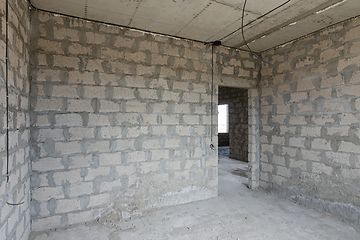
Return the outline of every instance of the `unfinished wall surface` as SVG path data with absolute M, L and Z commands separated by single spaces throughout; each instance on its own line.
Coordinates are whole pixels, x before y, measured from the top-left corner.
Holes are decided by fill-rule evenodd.
M 248 129 L 249 133 L 248 138 L 248 169 L 249 167 L 248 176 L 248 187 L 251 189 L 257 189 L 260 185 L 260 116 L 260 103 L 259 90 L 256 88 L 252 88 L 248 90 Z
M 220 87 L 218 97 L 219 104 L 228 104 L 229 114 L 229 134 L 230 158 L 248 162 L 248 137 L 249 133 L 248 128 L 249 127 L 248 120 L 248 90 L 244 89 L 224 87 Z
M 305 205 L 328 212 L 356 224 L 360 224 L 360 127 L 360 19 L 355 19 L 315 34 L 306 38 L 264 53 L 263 57 L 273 64 L 263 67 L 260 91 L 261 110 L 261 165 L 260 186 Z
M 198 43 L 168 38 L 96 23 L 33 11 L 32 20 L 31 60 L 32 64 L 31 104 L 32 176 L 32 231 L 39 231 L 65 226 L 98 218 L 105 222 L 139 216 L 146 209 L 195 201 L 217 196 L 217 151 L 210 150 L 211 102 L 211 46 Z M 214 108 L 217 102 L 217 81 L 232 85 L 255 86 L 257 82 L 258 67 L 250 54 L 222 48 L 215 48 Z M 215 110 L 213 122 L 214 143 L 217 143 L 216 114 Z
M 220 147 L 225 146 L 229 146 L 229 134 L 227 133 L 218 133 L 218 146 Z
M 8 6 L 8 15 L 6 10 L 7 2 L 2 0 L 0 2 L 0 77 L 0 239 L 28 239 L 30 232 L 30 159 L 29 155 L 30 117 L 28 104 L 29 94 L 29 81 L 28 77 L 29 55 L 29 41 L 30 19 L 28 4 L 23 1 L 10 0 Z M 9 164 L 7 167 L 7 139 L 9 140 Z M 6 71 L 6 55 L 8 55 L 8 71 Z M 6 14 L 8 17 L 8 27 L 6 27 Z M 6 36 L 8 36 L 8 46 L 6 43 Z M 10 177 L 7 180 L 7 169 Z M 7 126 L 9 134 L 7 138 Z M 7 102 L 7 91 L 8 93 L 8 105 Z

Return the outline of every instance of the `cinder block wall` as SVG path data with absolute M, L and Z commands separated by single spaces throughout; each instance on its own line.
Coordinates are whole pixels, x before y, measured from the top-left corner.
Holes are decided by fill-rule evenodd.
M 97 23 L 33 11 L 32 18 L 31 60 L 32 64 L 31 105 L 32 112 L 31 135 L 33 156 L 32 163 L 32 231 L 40 231 L 91 220 L 97 217 L 103 222 L 140 216 L 145 209 L 190 202 L 217 196 L 217 151 L 210 150 L 211 74 L 211 48 L 202 44 L 143 33 Z M 249 87 L 257 84 L 258 65 L 249 53 L 216 47 L 214 56 L 216 69 L 214 107 L 217 103 L 217 86 L 220 76 L 223 84 L 245 85 Z M 217 143 L 216 108 L 214 113 L 213 142 Z
M 8 27 L 8 79 L 9 107 L 7 108 L 6 99 L 6 0 L 0 0 L 0 22 L 2 23 L 0 27 L 0 239 L 28 239 L 30 232 L 30 160 L 29 151 L 30 147 L 29 140 L 30 133 L 29 94 L 29 80 L 28 76 L 29 56 L 29 40 L 30 20 L 29 7 L 27 3 L 23 1 L 9 0 L 8 11 L 8 18 L 9 22 Z M 7 109 L 9 114 L 9 172 L 9 180 L 8 182 L 6 176 L 7 170 L 7 154 L 6 147 L 7 139 L 6 134 L 7 124 Z M 7 202 L 11 204 L 24 203 L 19 205 L 9 205 Z
M 248 137 L 249 133 L 248 128 L 249 128 L 248 119 L 248 90 L 246 89 L 223 87 L 219 88 L 218 102 L 222 104 L 228 104 L 229 108 L 229 132 L 228 134 L 230 150 L 230 158 L 231 158 L 247 162 L 248 160 Z
M 359 18 L 325 30 L 295 42 L 264 53 L 263 57 L 273 64 L 263 66 L 261 73 L 260 99 L 261 109 L 261 130 L 260 134 L 261 148 L 261 165 L 260 186 L 307 206 L 325 211 L 354 223 L 360 224 L 360 132 L 359 127 L 360 117 L 360 20 Z
M 218 146 L 221 147 L 225 146 L 229 146 L 229 134 L 227 133 L 218 133 Z

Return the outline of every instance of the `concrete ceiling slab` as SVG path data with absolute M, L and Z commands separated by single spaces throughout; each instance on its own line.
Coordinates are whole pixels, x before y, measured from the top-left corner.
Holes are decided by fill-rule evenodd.
M 80 1 L 62 0 L 64 1 L 52 1 L 50 5 L 48 0 L 37 0 L 33 3 L 37 6 L 41 6 L 42 10 L 71 15 L 71 16 L 84 17 L 84 0 Z
M 86 8 L 86 12 L 83 18 L 105 22 L 116 24 L 124 26 L 128 26 L 132 19 L 137 6 L 130 1 L 126 2 L 122 1 L 106 0 L 82 0 L 84 3 L 84 8 Z
M 31 0 L 32 5 L 39 9 L 117 25 L 140 29 L 147 31 L 205 42 L 212 42 L 220 39 L 225 46 L 246 49 L 241 33 L 241 19 L 244 0 L 119 0 L 65 0 L 61 1 L 55 0 Z M 285 5 L 262 18 L 244 27 L 244 34 L 246 39 L 253 51 L 260 52 L 282 44 L 341 21 L 360 15 L 360 7 L 359 0 L 265 0 L 248 0 L 245 11 L 244 24 L 249 23 L 278 6 L 285 3 Z
M 154 32 L 158 32 L 161 28 L 161 32 L 165 32 L 171 35 L 177 35 L 196 15 L 204 10 L 212 2 L 209 0 L 207 1 L 162 1 L 160 5 L 158 1 L 143 1 L 139 6 L 130 25 L 137 28 L 146 30 Z
M 251 28 L 245 30 L 245 36 L 247 36 L 247 40 L 252 50 L 259 52 L 264 50 L 264 46 L 270 45 L 277 46 L 309 34 L 318 30 L 337 23 L 339 19 L 346 19 L 350 17 L 356 17 L 359 13 L 359 3 L 352 1 L 348 1 L 336 7 L 332 8 L 313 8 L 314 13 L 309 14 L 303 18 L 292 19 L 285 22 L 285 26 L 279 25 L 275 26 L 273 31 L 265 35 L 264 29 L 256 29 L 258 26 Z M 223 43 L 230 45 L 240 41 L 242 41 L 242 44 L 235 46 L 242 49 L 247 49 L 242 40 L 240 32 L 231 39 Z M 260 35 L 254 36 L 261 31 L 264 35 Z M 280 26 L 279 30 L 274 29 Z M 322 10 L 327 9 L 326 12 Z
M 206 41 L 210 38 L 216 33 L 220 31 L 225 27 L 231 25 L 234 21 L 238 21 L 241 17 L 241 12 L 229 6 L 214 2 L 209 5 L 190 22 L 180 31 L 177 35 L 187 38 L 193 38 L 197 39 L 201 41 Z M 247 13 L 247 23 L 259 16 L 251 13 Z
M 247 3 L 246 7 L 246 11 L 259 15 L 263 15 L 271 10 L 275 7 L 280 5 L 286 2 L 286 0 L 270 0 L 272 1 L 266 0 L 248 0 Z M 218 2 L 222 2 L 222 3 L 233 7 L 237 9 L 242 10 L 244 4 L 244 0 L 224 0 L 220 1 L 216 1 Z M 298 1 L 291 1 L 285 5 L 288 7 L 294 4 Z M 274 12 L 275 13 L 283 10 L 284 9 L 280 9 Z

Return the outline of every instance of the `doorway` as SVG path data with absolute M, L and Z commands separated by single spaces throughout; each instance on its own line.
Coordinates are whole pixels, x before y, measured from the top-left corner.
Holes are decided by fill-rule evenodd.
M 239 161 L 248 162 L 248 139 L 249 134 L 248 111 L 248 90 L 246 89 L 229 87 L 223 87 L 219 86 L 218 97 L 218 137 L 219 155 L 224 155 L 232 159 L 239 160 Z
M 248 100 L 248 89 L 219 86 L 218 91 L 218 144 L 219 194 L 222 195 L 222 194 L 226 195 L 226 191 L 234 191 L 234 187 L 241 189 L 243 184 L 244 185 L 249 188 L 249 180 L 251 175 L 248 160 L 249 153 L 248 150 L 249 129 L 248 118 Z M 241 186 L 236 184 L 241 182 Z

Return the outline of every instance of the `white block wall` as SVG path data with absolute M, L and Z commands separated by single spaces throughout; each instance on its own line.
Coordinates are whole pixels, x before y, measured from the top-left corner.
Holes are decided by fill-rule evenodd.
M 217 151 L 210 150 L 211 102 L 211 48 L 201 43 L 163 37 L 111 26 L 38 12 L 32 12 L 32 89 L 31 96 L 32 118 L 31 139 L 33 144 L 32 179 L 32 231 L 39 231 L 89 221 L 99 216 L 107 221 L 138 216 L 146 209 L 195 201 L 217 196 Z M 216 117 L 217 89 L 218 84 L 251 87 L 257 84 L 258 67 L 251 54 L 217 47 L 215 51 L 214 110 L 213 143 L 217 143 Z M 115 216 L 105 214 L 111 211 Z
M 27 3 L 22 1 L 9 0 L 8 9 L 8 30 L 6 34 L 6 1 L 0 0 L 0 7 L 1 28 L 0 37 L 0 239 L 28 239 L 30 232 L 30 158 L 29 154 L 30 148 L 30 144 L 29 140 L 30 136 L 29 88 L 30 84 L 28 76 L 29 62 L 30 18 L 29 7 Z M 9 104 L 7 109 L 6 98 L 6 48 L 8 51 L 8 82 Z M 7 130 L 7 126 L 9 130 L 9 164 L 7 167 Z M 9 171 L 9 181 L 7 181 L 7 168 Z M 9 114 L 9 122 L 7 122 L 7 110 Z M 6 43 L 6 35 L 8 36 L 8 46 Z M 10 205 L 7 203 L 14 204 L 23 203 L 19 205 Z
M 360 128 L 360 83 L 360 22 L 358 18 L 319 32 L 314 35 L 268 52 L 263 55 L 272 65 L 264 66 L 261 71 L 262 77 L 260 85 L 261 123 L 260 141 L 261 145 L 261 163 L 260 186 L 308 206 L 329 212 L 356 224 L 360 224 Z

